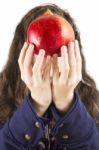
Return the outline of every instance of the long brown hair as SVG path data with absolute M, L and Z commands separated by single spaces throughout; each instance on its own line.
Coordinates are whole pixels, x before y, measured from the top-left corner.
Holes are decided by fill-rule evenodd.
M 83 79 L 78 85 L 75 90 L 79 93 L 82 101 L 85 105 L 87 109 L 90 113 L 94 119 L 99 112 L 99 93 L 97 89 L 96 90 L 96 85 L 94 80 L 92 78 L 86 71 L 86 64 L 84 56 L 82 52 L 82 48 L 79 30 L 75 24 L 74 20 L 67 11 L 60 8 L 57 5 L 53 4 L 47 4 L 45 5 L 38 6 L 29 11 L 21 20 L 19 24 L 17 25 L 12 43 L 10 48 L 9 55 L 7 62 L 4 67 L 1 73 L 0 74 L 0 123 L 3 123 L 12 116 L 13 113 L 19 105 L 20 103 L 23 99 L 28 93 L 29 91 L 27 87 L 23 81 L 22 82 L 21 77 L 18 63 L 18 59 L 20 52 L 21 49 L 25 41 L 26 41 L 27 31 L 28 26 L 32 20 L 41 15 L 48 9 L 50 9 L 52 12 L 62 16 L 71 24 L 75 34 L 75 38 L 79 41 L 80 51 L 82 59 L 82 75 Z

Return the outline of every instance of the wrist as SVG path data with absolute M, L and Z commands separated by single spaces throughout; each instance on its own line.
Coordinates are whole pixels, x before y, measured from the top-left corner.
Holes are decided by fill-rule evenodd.
M 32 93 L 31 95 L 31 99 L 30 97 L 31 101 L 31 102 L 33 106 L 34 107 L 36 112 L 39 117 L 43 116 L 46 111 L 48 107 L 49 106 L 44 106 L 40 105 L 37 101 L 32 98 Z
M 68 96 L 68 98 L 66 97 L 65 99 L 61 99 L 58 101 L 55 102 L 57 103 L 54 103 L 55 106 L 58 111 L 62 114 L 66 113 L 72 106 L 74 103 L 74 94 L 70 94 L 72 95 Z

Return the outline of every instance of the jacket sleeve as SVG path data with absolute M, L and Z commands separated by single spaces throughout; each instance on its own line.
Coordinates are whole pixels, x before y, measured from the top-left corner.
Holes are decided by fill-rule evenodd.
M 15 112 L 11 119 L 7 121 L 3 127 L 1 127 L 0 132 L 0 149 L 3 150 L 26 150 L 30 148 L 30 149 L 35 147 L 40 139 L 44 137 L 45 132 L 44 127 L 46 123 L 46 118 L 42 117 L 38 117 L 32 104 L 31 104 L 29 95 L 27 96 L 26 96 L 22 103 Z
M 86 109 L 84 105 L 81 101 L 79 94 L 76 92 L 75 91 L 74 98 L 74 103 L 72 107 L 64 116 L 60 116 L 59 112 L 58 111 L 53 104 L 51 107 L 51 109 L 54 119 L 56 119 L 56 123 L 53 129 L 52 134 L 56 139 L 57 143 L 59 143 L 60 149 L 63 148 L 67 149 L 68 150 L 99 150 L 99 127 L 96 127 L 96 125 L 95 121 L 91 116 Z

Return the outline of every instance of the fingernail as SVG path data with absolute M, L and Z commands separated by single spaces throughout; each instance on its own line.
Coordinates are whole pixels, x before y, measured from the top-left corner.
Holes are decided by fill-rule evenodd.
M 34 47 L 34 45 L 30 43 L 29 45 L 30 49 L 33 49 Z
M 24 45 L 27 45 L 27 42 L 25 42 Z
M 66 46 L 64 45 L 60 48 L 65 49 L 66 49 Z
M 57 56 L 56 52 L 54 55 L 53 53 L 53 58 L 56 58 Z
M 79 45 L 78 40 L 75 40 L 75 44 L 78 45 Z
M 70 42 L 69 47 L 70 50 L 72 51 L 74 48 L 74 42 Z
M 40 53 L 38 54 L 43 55 L 44 54 L 44 50 L 40 50 Z
M 69 42 L 68 46 L 71 47 L 73 44 L 73 42 Z
M 65 53 L 67 50 L 66 46 L 62 46 L 61 49 L 62 54 L 66 54 Z
M 24 44 L 25 48 L 27 46 L 27 42 L 25 42 Z
M 61 48 L 61 53 L 64 54 L 64 48 Z
M 48 55 L 47 58 L 49 61 L 51 58 L 51 56 Z

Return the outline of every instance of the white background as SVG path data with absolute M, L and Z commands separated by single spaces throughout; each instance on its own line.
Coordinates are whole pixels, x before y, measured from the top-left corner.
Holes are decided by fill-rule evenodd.
M 97 0 L 49 0 L 15 0 L 17 1 L 13 0 L 6 1 L 8 0 L 4 0 L 0 2 L 0 71 L 2 71 L 3 67 L 6 62 L 8 55 L 9 49 L 14 33 L 16 26 L 23 16 L 32 8 L 38 5 L 40 5 L 44 3 L 54 3 L 58 5 L 64 9 L 66 9 L 70 12 L 71 16 L 75 19 L 76 23 L 80 29 L 83 46 L 83 51 L 86 59 L 87 65 L 87 70 L 89 74 L 93 77 L 96 82 L 98 88 L 99 90 L 99 71 L 98 67 L 99 61 L 99 45 L 98 47 L 99 41 L 99 1 Z

